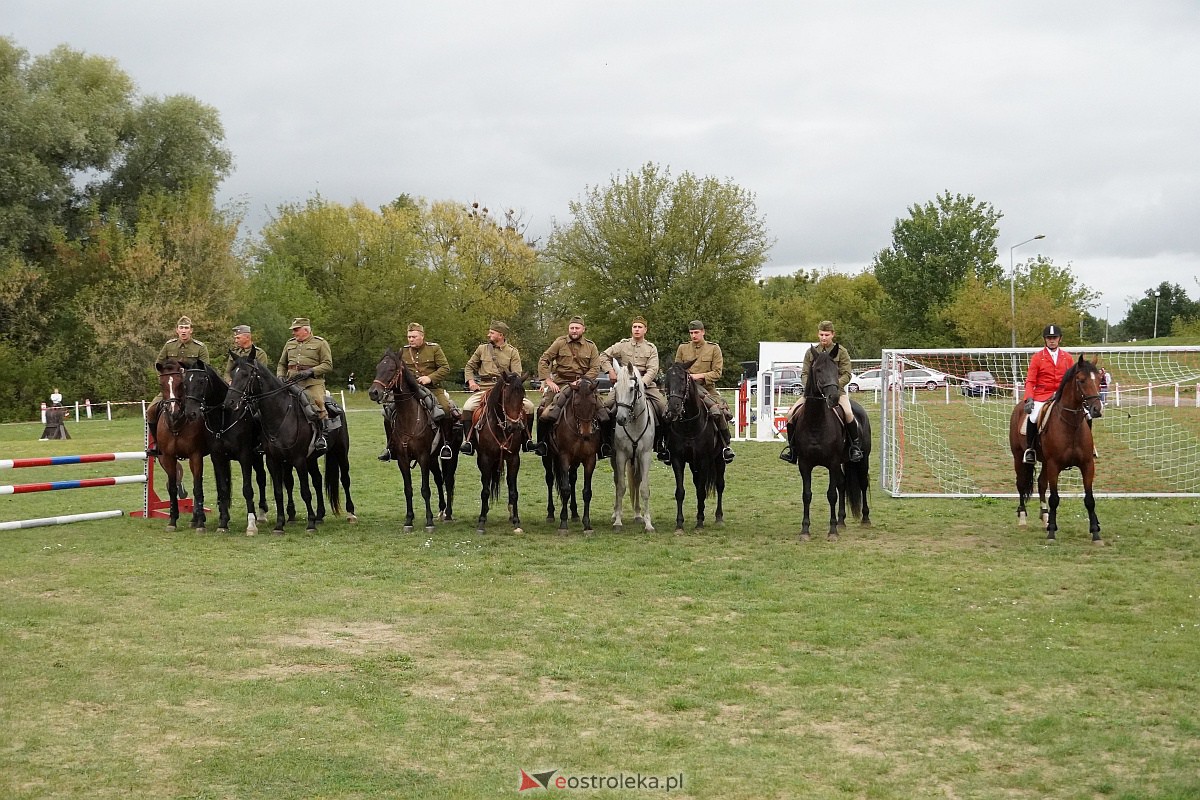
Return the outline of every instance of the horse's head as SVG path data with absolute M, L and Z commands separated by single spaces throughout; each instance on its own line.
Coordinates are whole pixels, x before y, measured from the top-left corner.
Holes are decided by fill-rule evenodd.
M 1100 397 L 1100 371 L 1094 362 L 1089 362 L 1082 354 L 1080 358 L 1064 377 L 1063 383 L 1060 387 L 1060 395 L 1071 405 L 1083 408 L 1090 418 L 1102 417 L 1103 407 Z M 1066 400 L 1069 393 L 1077 395 L 1074 400 Z
M 644 396 L 644 387 L 641 374 L 635 365 L 626 366 L 615 361 L 617 377 L 613 387 L 616 411 L 615 416 L 616 422 L 621 425 L 627 425 L 633 417 L 634 408 L 639 398 Z
M 376 366 L 376 372 L 375 377 L 368 392 L 369 397 L 376 402 L 382 402 L 388 392 L 413 391 L 407 387 L 412 378 L 400 355 L 389 348 Z
M 822 352 L 813 347 L 811 351 L 813 356 L 809 369 L 807 383 L 804 389 L 805 397 L 815 399 L 819 398 L 823 399 L 831 406 L 838 402 L 841 392 L 838 379 L 839 375 L 838 365 L 834 358 L 827 352 Z
M 234 358 L 229 386 L 224 403 L 225 407 L 235 412 L 241 412 L 248 402 L 262 393 L 262 378 L 260 374 L 258 362 L 251 356 L 241 356 L 231 353 Z
M 488 402 L 503 430 L 519 427 L 524 428 L 524 408 L 525 392 L 524 383 L 528 377 L 528 373 L 514 373 L 503 370 L 488 394 Z
M 187 419 L 197 419 L 209 409 L 210 391 L 211 382 L 210 377 L 211 367 L 200 359 L 196 359 L 192 364 L 185 369 L 182 384 L 182 390 L 184 397 L 184 414 Z
M 667 410 L 664 417 L 667 421 L 673 421 L 682 417 L 685 403 L 689 393 L 693 391 L 692 380 L 687 370 L 695 363 L 695 359 L 687 361 L 674 363 L 666 370 L 667 396 Z
M 155 367 L 159 376 L 158 380 L 163 401 L 168 411 L 180 407 L 184 400 L 183 384 L 184 372 L 184 366 L 178 359 L 168 358 L 164 362 L 156 363 Z

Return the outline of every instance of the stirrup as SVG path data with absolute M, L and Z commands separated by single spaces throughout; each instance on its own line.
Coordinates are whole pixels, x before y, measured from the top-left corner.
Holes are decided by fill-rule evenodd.
M 791 464 L 798 462 L 789 445 L 779 453 L 779 458 L 784 461 Z
M 736 456 L 734 452 L 730 447 L 726 446 L 721 452 L 721 456 L 725 463 L 728 464 L 732 463 Z
M 612 456 L 612 449 L 607 442 L 603 442 L 600 446 L 598 454 L 599 458 L 606 458 Z
M 317 437 L 314 443 L 314 453 L 326 452 L 328 446 L 327 441 L 323 433 L 317 435 Z
M 859 444 L 855 442 L 851 442 L 848 455 L 849 461 L 855 463 L 863 461 L 864 455 L 863 450 Z
M 665 464 L 671 464 L 671 456 L 669 450 L 664 448 L 657 451 L 657 456 L 658 460 Z
M 146 452 L 147 456 L 157 456 L 162 455 L 161 451 L 156 447 L 158 446 L 154 446 L 147 449 Z
M 439 459 L 445 461 L 451 460 L 453 457 L 453 452 L 449 445 L 444 444 L 441 448 L 439 452 Z
M 1023 462 L 1026 464 L 1036 464 L 1036 454 L 1035 449 L 1029 448 L 1025 450 L 1023 457 Z
M 473 456 L 475 453 L 475 448 L 472 442 L 468 440 L 464 440 L 459 448 L 460 455 Z
M 386 462 L 392 460 L 392 455 L 389 448 L 385 448 L 377 458 L 380 462 Z

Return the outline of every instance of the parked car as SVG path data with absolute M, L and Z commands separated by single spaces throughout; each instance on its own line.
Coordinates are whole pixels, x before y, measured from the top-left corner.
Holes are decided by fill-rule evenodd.
M 965 381 L 960 387 L 961 395 L 972 397 L 988 396 L 989 395 L 996 396 L 1000 394 L 1000 389 L 994 376 L 989 371 L 972 371 L 967 373 Z
M 803 385 L 800 368 L 783 368 L 773 371 L 773 379 L 772 383 L 774 391 L 786 394 L 799 395 L 803 393 Z M 749 392 L 757 392 L 757 378 L 753 378 L 747 381 Z
M 947 376 L 934 370 L 922 368 L 906 368 L 903 372 L 903 388 L 924 387 L 932 390 L 947 385 Z M 871 369 L 852 376 L 850 381 L 847 385 L 847 391 L 851 392 L 866 391 L 879 391 L 882 387 L 882 369 Z M 898 373 L 892 372 L 889 375 L 889 386 L 895 386 L 900 379 Z

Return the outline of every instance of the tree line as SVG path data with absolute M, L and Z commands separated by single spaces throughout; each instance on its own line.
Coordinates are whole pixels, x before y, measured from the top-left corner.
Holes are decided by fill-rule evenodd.
M 371 374 L 384 349 L 404 343 L 407 322 L 420 320 L 457 369 L 464 363 L 495 318 L 506 321 L 529 366 L 575 313 L 587 318 L 588 334 L 602 348 L 629 334 L 630 317 L 642 313 L 650 322 L 649 337 L 668 358 L 694 318 L 704 320 L 710 339 L 721 342 L 731 380 L 738 361 L 756 359 L 759 340 L 811 341 L 820 319 L 834 319 L 840 340 L 856 358 L 876 357 L 884 346 L 1007 346 L 1015 323 L 1019 344 L 1036 344 L 1045 320 L 1057 320 L 1072 342 L 1150 337 L 1156 305 L 1160 334 L 1200 325 L 1200 309 L 1177 284 L 1153 287 L 1117 325 L 1091 315 L 1098 297 L 1066 267 L 1041 257 L 1025 261 L 1012 277 L 996 258 L 1001 212 L 972 196 L 945 192 L 897 217 L 888 244 L 857 275 L 822 269 L 764 278 L 760 275 L 774 241 L 751 192 L 731 182 L 648 163 L 584 190 L 544 242 L 531 240 L 519 213 L 449 200 L 431 201 L 402 193 L 382 209 L 313 197 L 279 207 L 259 231 L 246 231 L 241 209 L 216 205 L 216 190 L 234 167 L 217 111 L 190 96 L 143 97 L 114 61 L 61 47 L 37 58 L 0 37 L 0 258 L 0 419 L 26 419 L 54 385 L 68 397 L 133 399 L 156 391 L 153 358 L 180 315 L 187 314 L 215 357 L 228 345 L 233 324 L 249 324 L 272 359 L 281 351 L 294 316 L 308 316 L 334 352 L 335 380 Z M 1017 296 L 1016 320 L 1010 313 L 1010 290 Z

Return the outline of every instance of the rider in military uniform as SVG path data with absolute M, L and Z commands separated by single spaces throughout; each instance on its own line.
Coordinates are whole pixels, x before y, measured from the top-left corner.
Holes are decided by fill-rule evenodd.
M 558 337 L 542 355 L 539 361 L 538 374 L 542 382 L 543 399 L 539 408 L 539 420 L 547 423 L 544 429 L 539 423 L 539 441 L 536 447 L 538 455 L 545 455 L 547 450 L 544 439 L 549 429 L 558 419 L 574 385 L 581 379 L 595 380 L 600 368 L 600 353 L 594 342 L 583 337 L 586 328 L 582 316 L 573 316 L 569 321 L 567 335 Z M 601 423 L 607 422 L 610 416 L 607 409 L 601 404 L 598 419 Z
M 648 327 L 645 317 L 638 315 L 631 322 L 631 337 L 622 339 L 600 353 L 600 369 L 608 373 L 614 383 L 617 378 L 613 360 L 637 367 L 641 374 L 646 396 L 656 416 L 657 423 L 654 446 L 661 460 L 669 464 L 669 457 L 665 447 L 665 427 L 662 422 L 666 407 L 666 400 L 655 382 L 661 367 L 657 347 L 645 338 Z M 603 404 L 611 410 L 616 398 L 616 392 L 609 392 Z M 606 431 L 606 435 L 611 434 L 611 426 Z
M 269 359 L 264 349 L 254 344 L 251 333 L 251 328 L 246 325 L 239 325 L 233 328 L 233 337 L 234 343 L 226 360 L 223 375 L 226 381 L 229 382 L 236 357 L 251 357 L 260 364 L 270 370 Z
M 838 366 L 839 406 L 850 442 L 848 457 L 851 462 L 860 462 L 864 456 L 862 448 L 858 424 L 851 407 L 849 394 L 845 390 L 852 376 L 852 364 L 848 349 L 834 341 L 835 332 L 833 322 L 825 319 L 818 326 L 818 344 L 806 351 L 803 362 L 801 374 L 801 385 L 807 387 L 813 358 L 815 352 L 831 354 Z M 787 416 L 787 441 L 790 443 L 793 430 L 799 411 L 805 402 L 805 395 L 801 394 L 800 398 L 794 403 Z M 788 444 L 780 454 L 780 459 L 795 464 L 797 460 Z
M 420 401 L 429 413 L 433 422 L 439 426 L 448 416 L 461 428 L 461 416 L 441 383 L 450 375 L 450 365 L 440 345 L 435 342 L 426 342 L 424 327 L 419 322 L 410 322 L 407 329 L 408 346 L 401 350 L 401 359 L 417 377 L 417 382 L 420 386 Z M 439 454 L 439 459 L 448 460 L 454 457 L 449 443 L 449 430 L 443 430 L 447 435 Z M 385 448 L 378 458 L 383 462 L 391 459 L 390 449 Z
M 309 318 L 296 318 L 291 325 L 292 336 L 285 345 L 276 367 L 276 376 L 290 380 L 290 385 L 302 388 L 311 402 L 311 407 L 306 404 L 305 411 L 317 431 L 315 451 L 323 451 L 327 447 L 325 436 L 328 426 L 328 414 L 325 408 L 325 387 L 324 376 L 331 372 L 333 367 L 331 352 L 328 342 L 321 337 L 313 335 Z
M 209 359 L 207 345 L 192 337 L 192 322 L 187 315 L 180 317 L 175 328 L 176 336 L 167 340 L 160 350 L 156 358 L 156 363 L 161 364 L 171 358 L 179 360 L 186 367 L 192 366 L 199 360 L 207 363 Z M 149 405 L 146 412 L 146 420 L 149 427 L 151 443 L 147 453 L 151 456 L 160 455 L 154 438 L 161 409 L 162 395 L 160 391 Z
M 705 341 L 705 329 L 701 320 L 694 320 L 689 323 L 689 341 L 679 345 L 674 360 L 681 362 L 693 361 L 688 371 L 693 381 L 703 390 L 700 397 L 709 414 L 716 422 L 724 443 L 721 455 L 726 463 L 733 462 L 735 455 L 730 446 L 731 434 L 729 422 L 732 418 L 728 406 L 715 387 L 723 372 L 723 353 L 718 343 Z
M 466 364 L 464 371 L 467 387 L 473 394 L 465 402 L 461 413 L 469 420 L 481 402 L 485 392 L 494 385 L 502 372 L 517 374 L 522 373 L 522 363 L 518 349 L 507 343 L 509 328 L 503 321 L 493 321 L 489 327 L 487 334 L 488 341 L 478 346 Z M 530 399 L 525 396 L 523 404 L 527 437 L 523 450 L 533 451 L 531 419 L 535 409 Z M 473 455 L 475 450 L 472 438 L 482 424 L 482 416 L 479 423 L 467 429 L 460 451 L 464 455 Z

